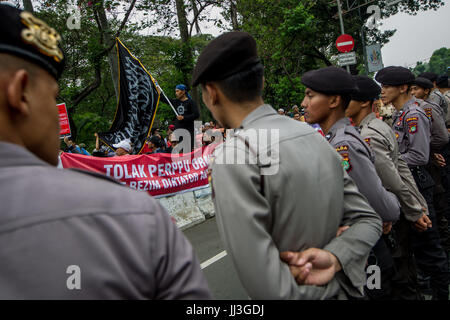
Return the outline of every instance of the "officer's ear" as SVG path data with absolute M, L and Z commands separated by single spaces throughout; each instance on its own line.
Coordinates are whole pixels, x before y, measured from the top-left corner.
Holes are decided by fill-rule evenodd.
M 411 87 L 410 86 L 410 85 L 405 84 L 403 85 L 402 85 L 398 87 L 400 92 L 400 94 L 407 93 L 409 92 Z
M 361 102 L 360 107 L 363 108 L 367 108 L 372 106 L 372 101 L 363 101 L 365 102 Z
M 208 83 L 202 85 L 202 94 L 204 103 L 208 106 L 214 106 L 218 104 L 219 98 L 219 90 L 220 90 L 216 83 L 212 82 L 208 82 Z
M 31 98 L 31 78 L 29 72 L 23 69 L 19 69 L 13 73 L 9 79 L 6 85 L 6 101 L 8 105 L 14 113 L 19 113 L 20 115 L 27 116 L 30 114 L 30 105 L 29 105 Z
M 341 96 L 337 95 L 330 95 L 329 98 L 329 105 L 330 109 L 333 109 L 339 107 L 341 104 L 341 100 L 342 100 Z

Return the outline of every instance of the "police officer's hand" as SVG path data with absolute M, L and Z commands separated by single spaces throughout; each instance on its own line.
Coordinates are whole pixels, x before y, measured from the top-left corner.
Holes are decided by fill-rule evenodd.
M 389 234 L 392 228 L 392 222 L 383 222 L 383 234 Z
M 336 272 L 340 271 L 342 268 L 338 260 L 331 252 L 316 248 L 311 248 L 301 252 L 284 252 L 280 253 L 280 258 L 289 265 L 290 270 L 296 281 L 300 285 L 324 285 L 330 282 L 333 278 Z
M 336 237 L 338 237 L 344 232 L 351 227 L 349 226 L 342 226 L 341 228 L 340 226 L 337 232 Z
M 434 155 L 434 161 L 438 166 L 445 167 L 446 163 L 444 157 L 440 154 L 436 153 L 432 154 Z
M 416 229 L 417 230 L 420 232 L 426 231 L 427 229 L 432 227 L 432 225 L 431 221 L 427 215 L 423 213 L 422 217 L 417 220 L 413 225 Z
M 178 116 L 177 117 L 178 120 L 183 120 L 184 118 L 185 117 L 180 115 Z

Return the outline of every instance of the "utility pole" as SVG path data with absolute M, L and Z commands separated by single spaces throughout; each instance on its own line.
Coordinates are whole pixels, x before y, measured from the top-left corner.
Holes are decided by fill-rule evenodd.
M 340 0 L 337 0 L 338 12 L 340 22 L 341 34 L 345 34 L 343 21 L 341 5 Z M 350 73 L 350 69 L 348 65 L 346 67 L 348 73 Z

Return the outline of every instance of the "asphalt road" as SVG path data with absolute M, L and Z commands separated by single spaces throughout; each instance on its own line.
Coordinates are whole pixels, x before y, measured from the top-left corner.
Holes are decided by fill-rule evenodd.
M 248 300 L 248 297 L 236 273 L 229 256 L 226 253 L 219 235 L 215 218 L 211 218 L 206 221 L 183 232 L 193 246 L 196 252 L 214 298 L 221 300 Z

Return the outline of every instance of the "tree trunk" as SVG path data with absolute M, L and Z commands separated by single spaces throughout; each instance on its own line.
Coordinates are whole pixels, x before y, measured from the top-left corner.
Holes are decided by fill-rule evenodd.
M 110 47 L 114 47 L 115 40 L 107 19 L 105 10 L 103 0 L 97 0 L 95 6 L 94 4 L 94 9 L 98 16 L 101 29 L 100 31 L 103 36 L 103 41 L 104 45 L 108 48 Z M 118 89 L 118 68 L 117 55 L 116 50 L 113 49 L 108 51 L 107 55 L 108 63 L 110 67 L 111 75 L 115 91 L 116 96 L 117 98 L 119 94 Z
M 230 0 L 230 14 L 233 30 L 237 31 L 240 30 L 239 24 L 238 21 L 237 10 L 236 3 L 233 1 L 235 0 Z
M 182 0 L 176 0 L 176 7 L 179 27 L 182 44 L 183 56 L 186 63 L 183 69 L 183 80 L 186 85 L 190 85 L 191 73 L 193 68 L 192 65 L 193 61 L 192 60 L 192 50 L 190 46 L 190 38 L 188 29 L 188 25 L 185 8 L 184 1 Z
M 26 11 L 28 11 L 32 13 L 34 12 L 32 2 L 31 0 L 23 0 L 23 4 L 25 12 Z
M 191 4 L 193 8 L 194 17 L 197 17 L 194 22 L 196 30 L 196 33 L 199 34 L 201 33 L 201 30 L 198 23 L 198 18 L 199 14 L 197 6 L 195 0 L 191 0 Z

